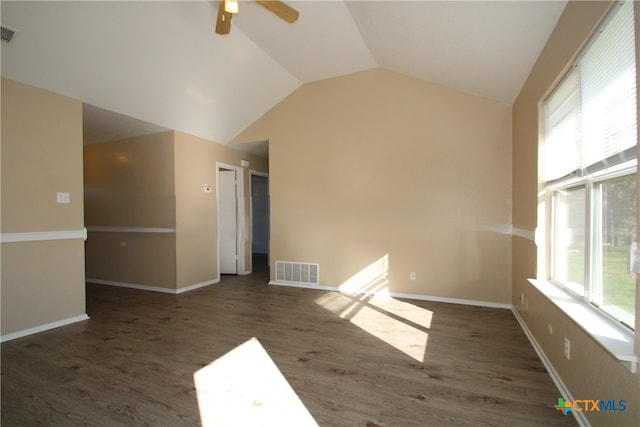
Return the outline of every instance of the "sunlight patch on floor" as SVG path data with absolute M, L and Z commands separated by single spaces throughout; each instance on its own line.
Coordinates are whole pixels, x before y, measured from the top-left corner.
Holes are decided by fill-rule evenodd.
M 202 426 L 276 426 L 293 425 L 302 427 L 318 425 L 257 339 L 252 338 L 193 374 Z
M 330 292 L 316 299 L 317 304 L 347 320 L 372 335 L 422 363 L 426 353 L 428 337 L 428 331 L 431 326 L 433 312 L 418 306 L 398 300 L 389 296 L 387 273 L 389 266 L 388 254 L 369 265 L 347 280 L 340 288 L 340 292 Z

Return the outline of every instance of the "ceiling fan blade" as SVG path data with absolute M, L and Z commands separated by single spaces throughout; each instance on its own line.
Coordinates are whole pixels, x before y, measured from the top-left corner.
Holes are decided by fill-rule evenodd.
M 253 0 L 257 3 L 266 9 L 275 14 L 287 22 L 291 23 L 296 22 L 299 16 L 299 12 L 293 8 L 281 1 L 275 0 Z
M 229 34 L 231 27 L 232 14 L 225 11 L 225 0 L 220 0 L 219 5 L 216 25 L 215 32 L 219 34 Z

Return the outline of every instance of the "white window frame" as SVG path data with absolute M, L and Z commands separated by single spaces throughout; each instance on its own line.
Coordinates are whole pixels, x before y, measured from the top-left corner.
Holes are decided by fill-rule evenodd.
M 637 160 L 627 162 L 615 167 L 599 171 L 585 177 L 563 180 L 547 187 L 550 193 L 551 211 L 549 226 L 550 231 L 549 236 L 550 244 L 548 254 L 550 267 L 548 280 L 570 292 L 573 297 L 581 300 L 610 320 L 632 331 L 634 330 L 634 322 L 622 317 L 616 317 L 611 313 L 598 306 L 594 300 L 593 296 L 599 283 L 594 277 L 600 262 L 596 258 L 601 255 L 597 238 L 594 234 L 596 226 L 596 210 L 601 208 L 594 199 L 594 187 L 600 183 L 613 179 L 637 173 Z M 585 191 L 585 221 L 584 276 L 584 291 L 582 295 L 569 283 L 564 283 L 554 276 L 555 271 L 556 257 L 553 250 L 554 246 L 552 241 L 555 237 L 555 230 L 553 220 L 555 216 L 556 194 L 560 191 L 574 189 L 582 186 Z
M 590 258 L 585 258 L 585 290 L 583 295 L 579 295 L 570 289 L 552 278 L 552 265 L 554 261 L 552 257 L 553 217 L 552 204 L 554 192 L 561 190 L 584 186 L 587 209 L 585 211 L 585 248 L 588 252 L 585 257 L 591 257 L 593 253 L 591 230 L 592 212 L 590 198 L 593 192 L 593 185 L 629 173 L 637 172 L 637 146 L 618 155 L 605 159 L 591 166 L 585 166 L 563 177 L 554 179 L 541 185 L 539 194 L 538 225 L 535 235 L 535 241 L 538 248 L 538 279 L 529 279 L 530 283 L 549 299 L 562 311 L 620 361 L 632 372 L 637 372 L 638 357 L 635 351 L 634 341 L 636 333 L 631 327 L 623 326 L 621 322 L 591 303 L 590 286 Z M 540 115 L 541 135 L 545 135 L 546 100 L 540 103 Z M 608 24 L 612 13 L 603 20 L 603 26 Z M 543 160 L 540 174 L 545 175 L 543 170 L 546 166 Z M 636 318 L 640 308 L 635 306 Z M 640 232 L 640 223 L 635 228 Z M 594 39 L 587 43 L 587 47 L 592 43 Z M 544 145 L 540 154 L 544 155 Z M 636 112 L 638 99 L 636 95 Z M 635 242 L 639 238 L 634 236 Z M 580 53 L 581 57 L 585 50 Z

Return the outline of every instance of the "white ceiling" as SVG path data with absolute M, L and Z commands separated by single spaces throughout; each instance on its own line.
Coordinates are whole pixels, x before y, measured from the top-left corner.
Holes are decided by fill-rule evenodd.
M 1 1 L 1 23 L 19 31 L 10 44 L 2 43 L 2 75 L 81 100 L 85 104 L 85 129 L 96 142 L 161 129 L 175 129 L 225 144 L 302 84 L 377 67 L 381 67 L 512 105 L 567 1 L 287 1 L 300 12 L 300 20 L 290 25 L 252 2 L 242 1 L 229 35 L 214 34 L 217 1 L 79 1 L 12 2 Z M 248 151 L 264 150 L 264 144 L 247 145 Z M 122 114 L 147 123 L 123 119 Z

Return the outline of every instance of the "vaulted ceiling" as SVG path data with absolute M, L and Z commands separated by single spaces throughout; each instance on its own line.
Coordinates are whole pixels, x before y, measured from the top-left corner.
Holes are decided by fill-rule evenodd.
M 251 1 L 240 2 L 240 13 L 233 18 L 230 35 L 214 34 L 218 2 L 204 1 L 43 1 L 1 1 L 1 23 L 18 31 L 10 44 L 2 43 L 1 75 L 77 99 L 87 104 L 85 129 L 97 140 L 167 128 L 179 130 L 225 144 L 302 84 L 377 67 L 381 67 L 508 104 L 512 104 L 564 8 L 566 1 L 287 1 L 301 13 L 298 21 L 290 25 Z

